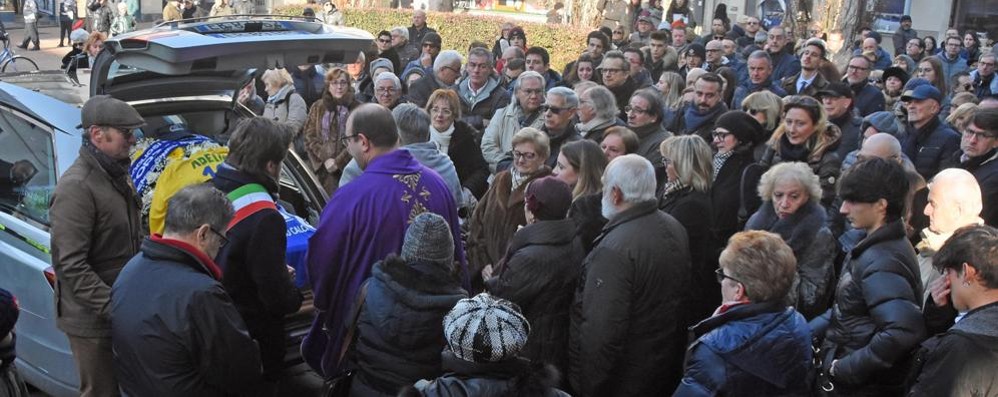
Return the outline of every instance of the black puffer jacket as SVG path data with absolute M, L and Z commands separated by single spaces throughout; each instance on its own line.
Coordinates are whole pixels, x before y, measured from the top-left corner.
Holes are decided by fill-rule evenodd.
M 720 303 L 720 284 L 716 281 L 714 272 L 717 267 L 717 258 L 711 256 L 713 242 L 711 238 L 712 218 L 710 196 L 707 192 L 699 192 L 688 187 L 663 197 L 660 193 L 660 200 L 659 209 L 671 215 L 682 224 L 687 233 L 691 260 L 691 286 L 693 293 L 688 301 L 690 315 L 685 321 L 687 326 L 692 325 L 710 316 Z
M 926 125 L 919 129 L 908 123 L 906 133 L 901 141 L 902 151 L 914 164 L 916 169 L 926 180 L 930 180 L 938 171 L 956 165 L 951 163 L 955 153 L 959 152 L 961 139 L 960 135 L 946 124 L 939 121 L 937 117 L 933 117 Z
M 461 120 L 455 120 L 454 129 L 447 153 L 453 162 L 462 187 L 467 188 L 478 200 L 484 195 L 488 188 L 489 169 L 477 140 L 479 134 L 471 125 Z
M 575 222 L 569 219 L 554 221 L 542 221 L 525 226 L 514 235 L 507 253 L 497 270 L 496 276 L 486 282 L 488 291 L 494 295 L 511 301 L 520 306 L 531 327 L 530 336 L 520 355 L 527 359 L 553 364 L 563 373 L 567 370 L 567 352 L 569 309 L 581 271 L 581 264 L 584 258 L 581 246 L 575 237 Z
M 437 264 L 427 263 L 407 263 L 397 256 L 391 256 L 373 266 L 372 275 L 368 282 L 366 299 L 358 320 L 355 345 L 350 358 L 352 366 L 359 369 L 352 384 L 351 395 L 395 395 L 399 389 L 421 379 L 432 379 L 442 374 L 440 352 L 445 346 L 442 322 L 444 317 L 457 301 L 468 296 L 461 287 L 460 280 Z
M 896 220 L 879 228 L 860 242 L 847 256 L 838 285 L 833 307 L 822 316 L 811 321 L 810 325 L 816 336 L 824 335 L 822 346 L 823 369 L 826 374 L 833 360 L 837 360 L 833 382 L 842 395 L 897 395 L 903 387 L 909 354 L 926 336 L 925 325 L 919 308 L 922 286 L 914 250 L 907 239 L 903 222 Z
M 570 334 L 570 380 L 573 390 L 583 396 L 637 396 L 658 395 L 667 390 L 673 390 L 681 379 L 686 333 L 681 320 L 685 315 L 685 300 L 690 292 L 690 258 L 686 233 L 682 225 L 671 216 L 657 210 L 657 201 L 638 203 L 615 215 L 603 229 L 604 233 L 584 263 L 585 271 L 573 304 Z
M 828 309 L 834 286 L 835 270 L 835 261 L 838 251 L 837 241 L 825 224 L 826 214 L 823 208 L 813 200 L 809 200 L 807 204 L 801 207 L 792 215 L 784 219 L 779 219 L 774 209 L 772 201 L 767 200 L 746 224 L 746 230 L 762 230 L 779 234 L 791 248 L 797 261 L 797 278 L 788 296 L 789 304 L 794 305 L 805 318 L 810 319 L 822 314 Z

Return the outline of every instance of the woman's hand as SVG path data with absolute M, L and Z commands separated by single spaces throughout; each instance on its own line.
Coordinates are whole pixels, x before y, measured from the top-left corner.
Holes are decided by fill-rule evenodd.
M 494 269 L 492 265 L 490 264 L 484 267 L 481 273 L 483 280 L 488 280 L 492 278 Z
M 945 275 L 932 281 L 929 285 L 930 293 L 933 301 L 937 307 L 942 307 L 947 305 L 949 301 L 950 289 L 950 281 Z

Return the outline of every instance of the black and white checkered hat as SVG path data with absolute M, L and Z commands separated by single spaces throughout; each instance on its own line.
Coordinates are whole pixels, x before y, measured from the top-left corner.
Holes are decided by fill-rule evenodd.
M 445 317 L 443 321 L 444 333 L 449 347 L 455 356 L 468 362 L 498 362 L 515 358 L 527 342 L 530 330 L 529 324 L 517 305 L 509 301 L 494 297 L 485 292 L 472 298 L 459 300 L 455 306 Z

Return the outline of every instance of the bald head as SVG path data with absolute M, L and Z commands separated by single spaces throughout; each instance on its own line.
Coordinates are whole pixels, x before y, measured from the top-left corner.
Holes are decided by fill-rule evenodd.
M 939 234 L 951 233 L 961 227 L 978 223 L 980 219 L 979 216 L 982 210 L 982 195 L 980 187 L 975 177 L 969 172 L 963 169 L 949 168 L 937 173 L 929 185 L 929 201 L 924 212 L 930 219 L 930 230 Z
M 861 160 L 876 157 L 897 162 L 903 164 L 902 149 L 900 143 L 894 136 L 886 133 L 877 133 L 865 139 L 859 152 L 857 158 Z
M 869 38 L 869 37 L 865 39 L 864 38 L 862 45 L 862 50 L 865 52 L 871 51 L 875 52 L 878 46 L 877 41 L 873 38 Z

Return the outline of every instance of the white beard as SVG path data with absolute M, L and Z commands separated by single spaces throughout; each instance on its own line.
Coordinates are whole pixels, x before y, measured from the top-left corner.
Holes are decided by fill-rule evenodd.
M 605 190 L 602 196 L 601 205 L 601 213 L 603 217 L 609 220 L 617 214 L 617 211 L 613 204 L 612 199 L 612 189 L 610 190 Z

